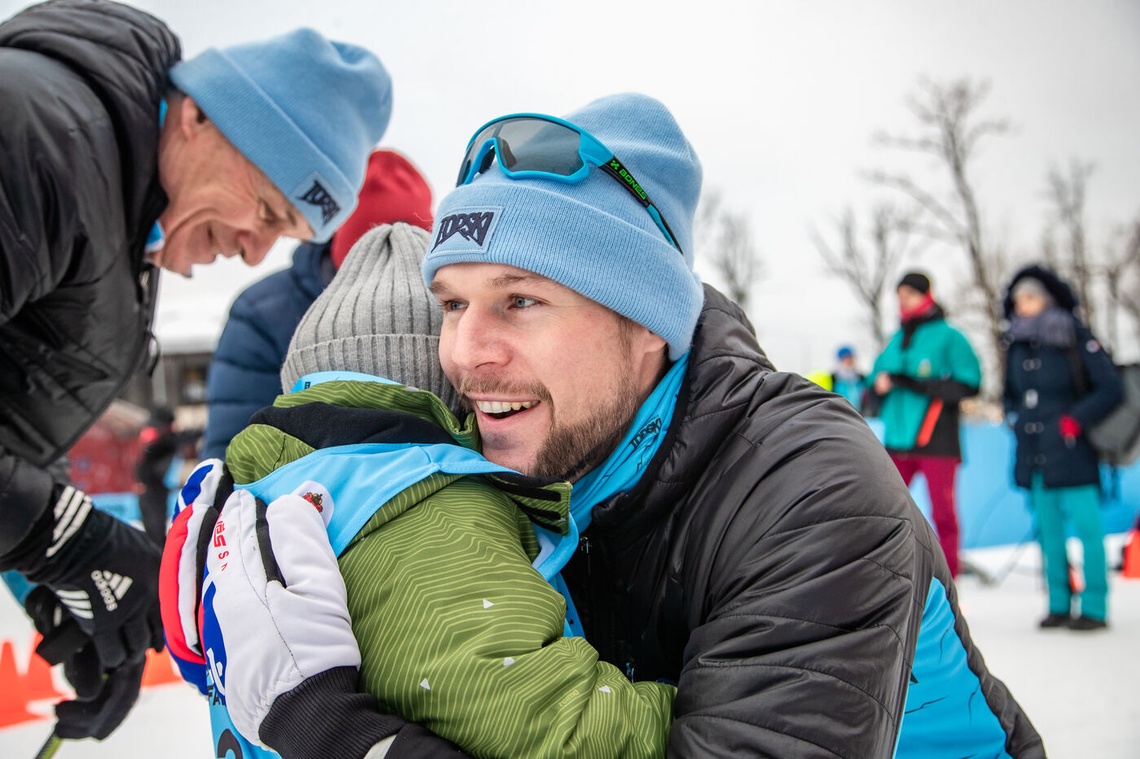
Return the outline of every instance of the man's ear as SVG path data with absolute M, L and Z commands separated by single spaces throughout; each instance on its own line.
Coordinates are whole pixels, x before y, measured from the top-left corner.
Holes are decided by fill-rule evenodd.
M 651 331 L 647 328 L 641 327 L 642 333 L 639 341 L 643 351 L 648 355 L 659 354 L 666 355 L 668 347 L 667 341 L 662 337 Z
M 180 100 L 177 116 L 179 129 L 188 140 L 211 126 L 209 119 L 204 112 L 190 96 L 183 96 Z
M 670 365 L 668 358 L 668 344 L 665 339 L 643 326 L 629 321 L 634 334 L 629 336 L 631 340 L 631 348 L 641 356 L 642 380 L 649 383 L 646 388 L 650 389 L 659 381 Z

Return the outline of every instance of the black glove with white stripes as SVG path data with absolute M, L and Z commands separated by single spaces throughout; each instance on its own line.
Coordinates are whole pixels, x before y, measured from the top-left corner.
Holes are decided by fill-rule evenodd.
M 47 586 L 39 585 L 30 592 L 25 601 L 25 609 L 43 638 L 35 651 L 51 664 L 63 663 L 65 676 L 75 690 L 75 698 L 57 703 L 55 709 L 57 720 L 54 732 L 60 738 L 76 740 L 86 738 L 102 740 L 110 735 L 124 720 L 138 698 L 145 661 L 129 662 L 105 672 L 91 639 L 81 630 L 56 596 Z
M 124 664 L 144 661 L 147 648 L 163 649 L 163 638 L 157 591 L 160 551 L 142 532 L 95 508 L 86 494 L 68 485 L 56 485 L 55 504 L 42 515 L 29 536 L 4 562 L 21 572 L 29 581 L 49 587 L 67 610 L 69 616 L 92 643 L 104 670 L 109 672 Z

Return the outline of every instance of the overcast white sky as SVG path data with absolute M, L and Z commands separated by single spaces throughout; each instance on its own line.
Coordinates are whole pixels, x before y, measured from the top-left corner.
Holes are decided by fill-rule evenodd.
M 846 286 L 826 276 L 807 232 L 812 223 L 826 230 L 848 204 L 865 213 L 879 191 L 858 177 L 861 170 L 899 163 L 902 157 L 871 144 L 875 131 L 913 132 L 914 122 L 904 103 L 922 75 L 941 82 L 964 76 L 990 80 L 993 89 L 980 114 L 1011 121 L 1013 132 L 986 142 L 973 168 L 989 234 L 1027 256 L 1037 245 L 1049 211 L 1043 192 L 1046 171 L 1075 157 L 1097 165 L 1087 190 L 1090 244 L 1103 246 L 1114 227 L 1140 215 L 1140 3 L 1129 0 L 1024 0 L 761 2 L 738 0 L 543 3 L 520 0 L 394 2 L 382 0 L 135 0 L 134 4 L 164 19 L 180 35 L 187 58 L 210 46 L 223 46 L 311 25 L 331 37 L 366 45 L 380 56 L 395 81 L 395 108 L 383 146 L 400 150 L 422 169 L 438 199 L 451 187 L 460 155 L 474 129 L 491 117 L 522 110 L 564 114 L 605 93 L 636 90 L 655 96 L 671 108 L 704 162 L 705 189 L 719 189 L 731 209 L 746 214 L 768 274 L 755 288 L 750 313 L 766 349 L 779 367 L 803 372 L 828 367 L 838 344 L 854 341 L 869 362 L 872 344 Z M 172 338 L 185 331 L 185 315 L 195 313 L 199 332 L 216 333 L 229 301 L 243 285 L 289 263 L 289 251 L 282 246 L 257 270 L 230 261 L 200 270 L 192 281 L 164 277 L 158 334 Z M 952 291 L 965 270 L 959 254 L 934 247 L 913 263 L 936 273 L 936 290 Z M 920 180 L 932 169 L 922 158 L 910 155 L 905 163 Z M 29 3 L 0 0 L 4 18 Z

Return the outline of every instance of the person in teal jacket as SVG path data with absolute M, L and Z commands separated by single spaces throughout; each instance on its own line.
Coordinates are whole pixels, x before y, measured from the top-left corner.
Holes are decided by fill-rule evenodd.
M 884 445 L 907 485 L 920 471 L 926 480 L 931 504 L 931 518 L 953 577 L 959 573 L 959 532 L 954 493 L 956 471 L 961 459 L 959 428 L 959 402 L 978 393 L 981 383 L 981 365 L 966 336 L 946 321 L 944 311 L 933 299 L 930 278 L 919 272 L 909 272 L 902 277 L 897 288 L 902 325 L 875 361 L 872 371 L 874 392 L 881 398 L 879 415 L 884 425 Z

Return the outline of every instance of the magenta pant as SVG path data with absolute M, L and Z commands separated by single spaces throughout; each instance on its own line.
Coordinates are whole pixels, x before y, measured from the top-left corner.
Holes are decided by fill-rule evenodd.
M 958 460 L 952 457 L 892 454 L 890 456 L 908 487 L 917 473 L 921 472 L 926 480 L 931 504 L 931 514 L 932 522 L 948 564 L 952 577 L 957 577 L 959 570 L 959 529 L 955 506 L 954 489 Z

